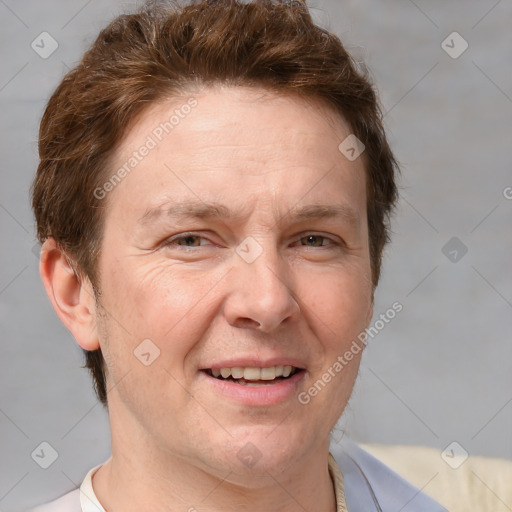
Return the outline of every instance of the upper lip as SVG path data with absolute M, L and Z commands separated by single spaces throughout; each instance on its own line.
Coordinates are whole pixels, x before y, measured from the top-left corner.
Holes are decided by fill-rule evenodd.
M 259 359 L 255 357 L 243 357 L 240 358 L 211 362 L 210 366 L 201 367 L 202 370 L 241 367 L 246 367 L 265 368 L 277 366 L 292 366 L 299 369 L 305 369 L 305 366 L 303 362 L 297 358 L 289 357 L 277 357 L 266 359 Z

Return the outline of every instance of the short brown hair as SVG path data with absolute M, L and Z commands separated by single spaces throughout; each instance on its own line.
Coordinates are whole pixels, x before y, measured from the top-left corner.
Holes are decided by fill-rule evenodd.
M 39 142 L 40 161 L 33 185 L 32 202 L 37 224 L 37 236 L 41 243 L 50 236 L 73 261 L 79 278 L 88 277 L 97 294 L 99 290 L 96 262 L 101 247 L 103 209 L 94 192 L 108 177 L 108 161 L 135 119 L 152 103 L 199 86 L 218 84 L 261 87 L 279 94 L 293 94 L 322 100 L 346 119 L 354 134 L 365 144 L 364 159 L 366 169 L 369 245 L 373 286 L 379 282 L 383 248 L 389 239 L 389 218 L 397 199 L 395 176 L 398 166 L 387 142 L 382 122 L 382 114 L 373 88 L 365 72 L 360 71 L 338 37 L 315 25 L 305 3 L 297 1 L 257 0 L 247 4 L 234 0 L 204 0 L 186 5 L 170 2 L 165 5 L 149 2 L 135 13 L 118 16 L 102 31 L 76 67 L 67 73 L 49 100 L 40 125 Z M 90 369 L 99 401 L 107 405 L 104 361 L 100 350 L 86 352 L 86 367 Z

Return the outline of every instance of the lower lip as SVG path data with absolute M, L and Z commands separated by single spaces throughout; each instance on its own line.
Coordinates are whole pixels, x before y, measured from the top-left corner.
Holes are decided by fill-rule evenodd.
M 214 389 L 216 393 L 220 393 L 225 396 L 239 403 L 252 406 L 264 406 L 277 405 L 299 395 L 297 389 L 300 381 L 302 380 L 305 374 L 305 370 L 300 370 L 289 378 L 281 380 L 273 384 L 264 384 L 256 386 L 241 385 L 229 380 L 221 380 L 211 376 L 204 371 L 200 372 Z

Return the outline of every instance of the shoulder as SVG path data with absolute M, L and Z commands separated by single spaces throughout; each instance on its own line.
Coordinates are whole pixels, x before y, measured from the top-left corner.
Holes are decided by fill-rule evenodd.
M 25 512 L 105 512 L 103 508 L 97 499 L 92 486 L 92 477 L 94 473 L 102 464 L 99 464 L 88 471 L 79 488 L 77 488 L 58 498 L 48 503 L 42 504 Z
M 346 502 L 349 510 L 360 510 L 390 512 L 395 512 L 399 509 L 403 512 L 446 512 L 445 508 L 394 471 L 389 467 L 345 436 L 339 444 L 331 444 L 330 451 L 336 460 L 344 477 Z
M 82 512 L 80 501 L 80 490 L 81 489 L 77 488 L 64 495 L 53 501 L 36 507 L 29 510 L 26 512 Z
M 416 486 L 424 487 L 436 499 L 452 512 L 464 512 L 468 510 L 505 510 L 504 503 L 512 504 L 512 461 L 498 458 L 473 455 L 463 451 L 459 454 L 453 455 L 435 448 L 411 445 L 399 445 L 365 444 L 361 446 Z

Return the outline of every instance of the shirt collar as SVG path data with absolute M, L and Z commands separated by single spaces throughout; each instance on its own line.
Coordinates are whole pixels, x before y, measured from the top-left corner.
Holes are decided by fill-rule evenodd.
M 329 452 L 328 462 L 328 466 L 330 475 L 333 482 L 335 492 L 336 506 L 336 512 L 348 512 L 345 497 L 343 476 L 333 455 Z

